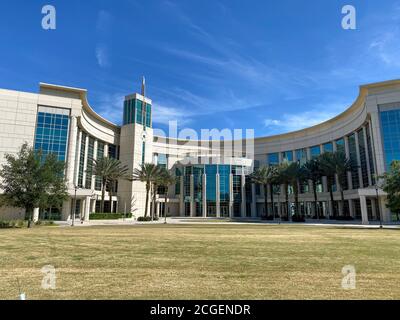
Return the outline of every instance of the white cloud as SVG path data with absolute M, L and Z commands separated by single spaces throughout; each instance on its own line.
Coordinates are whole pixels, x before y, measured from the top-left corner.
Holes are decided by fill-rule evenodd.
M 264 126 L 266 127 L 269 134 L 277 134 L 291 132 L 311 127 L 322 123 L 332 119 L 347 108 L 348 104 L 343 103 L 341 104 L 321 105 L 314 107 L 312 111 L 307 111 L 299 113 L 286 113 L 282 115 L 279 119 L 264 119 Z
M 116 93 L 114 94 L 100 94 L 98 97 L 98 102 L 96 107 L 96 111 L 103 117 L 108 120 L 116 124 L 121 124 L 122 120 L 123 109 L 123 105 L 125 94 L 121 93 Z
M 105 68 L 110 66 L 110 64 L 108 48 L 104 45 L 99 44 L 96 48 L 96 57 L 98 65 L 102 68 Z
M 177 109 L 179 108 L 169 107 L 163 106 L 158 104 L 154 104 L 153 107 L 153 122 L 161 124 L 168 125 L 170 121 L 177 121 L 179 126 L 187 125 L 187 124 L 191 122 L 191 117 L 190 119 L 191 114 L 183 110 Z

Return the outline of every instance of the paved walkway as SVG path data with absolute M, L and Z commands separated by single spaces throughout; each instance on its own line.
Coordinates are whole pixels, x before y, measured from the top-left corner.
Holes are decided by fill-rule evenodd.
M 167 223 L 174 225 L 192 224 L 207 225 L 264 225 L 268 226 L 279 225 L 289 226 L 290 225 L 295 226 L 334 227 L 349 228 L 372 229 L 379 229 L 380 227 L 379 222 L 374 222 L 369 225 L 362 225 L 361 222 L 353 222 L 351 223 L 343 221 L 325 221 L 315 222 L 315 220 L 308 221 L 307 223 L 300 223 L 284 222 L 280 223 L 277 221 L 265 221 L 257 219 L 251 220 L 243 220 L 215 219 L 209 218 L 205 219 L 201 218 L 181 218 L 167 218 Z M 82 223 L 79 220 L 75 221 L 75 227 L 107 226 L 119 226 L 160 225 L 164 224 L 164 219 L 152 222 L 139 222 L 132 219 L 122 219 L 118 220 L 94 220 Z M 384 229 L 396 229 L 400 230 L 400 224 L 388 224 L 383 226 Z M 62 227 L 71 227 L 71 221 L 67 222 L 63 221 L 61 222 L 55 222 Z

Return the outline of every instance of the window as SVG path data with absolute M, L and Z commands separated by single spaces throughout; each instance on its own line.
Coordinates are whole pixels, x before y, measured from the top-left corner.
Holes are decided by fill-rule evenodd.
M 83 188 L 83 184 L 84 168 L 85 155 L 86 147 L 86 139 L 87 135 L 84 133 L 82 133 L 81 145 L 80 156 L 79 164 L 78 181 L 78 186 L 81 188 Z
M 350 158 L 354 164 L 357 165 L 358 160 L 357 155 L 356 141 L 356 137 L 354 133 L 352 135 L 348 137 Z M 358 168 L 355 166 L 352 170 L 351 172 L 353 189 L 357 189 L 360 188 L 359 177 Z
M 296 160 L 301 162 L 299 163 L 302 165 L 306 163 L 308 158 L 307 154 L 307 150 L 305 149 L 298 149 L 300 150 L 296 150 Z
M 223 202 L 229 202 L 230 200 L 230 177 L 231 169 L 229 165 L 219 165 L 220 185 L 220 201 Z
M 105 145 L 104 143 L 99 141 L 98 143 L 97 152 L 97 160 L 104 158 L 104 153 Z M 101 177 L 96 176 L 95 185 L 95 190 L 100 191 L 101 191 L 101 186 L 102 180 L 101 182 Z
M 44 158 L 49 154 L 55 154 L 60 161 L 65 161 L 67 153 L 67 146 L 69 126 L 69 110 L 46 107 L 39 107 L 38 112 L 35 142 L 35 151 L 42 150 Z
M 360 159 L 363 183 L 363 187 L 367 187 L 369 186 L 368 175 L 367 159 L 366 148 L 364 137 L 364 130 L 360 130 L 357 132 L 359 144 Z
M 320 156 L 321 152 L 321 150 L 320 146 L 313 146 L 315 147 L 311 147 L 310 150 L 312 159 L 314 159 Z
M 268 165 L 271 166 L 275 166 L 279 165 L 279 154 L 277 153 L 273 153 L 275 154 L 269 154 L 268 157 Z
M 293 152 L 291 151 L 287 151 L 282 153 L 282 157 L 283 161 L 289 162 L 293 162 Z
M 400 109 L 384 111 L 380 113 L 384 147 L 386 164 L 386 170 L 390 170 L 391 163 L 396 160 L 400 160 Z
M 152 125 L 152 106 L 139 100 L 135 99 L 125 100 L 124 105 L 123 124 L 125 125 L 135 123 L 143 125 L 150 128 Z
M 91 185 L 93 173 L 93 169 L 94 149 L 94 145 L 95 139 L 91 137 L 89 139 L 88 151 L 87 162 L 86 176 L 85 187 L 87 189 L 91 189 Z
M 324 154 L 325 153 L 333 153 L 333 143 L 327 143 L 323 145 Z
M 159 167 L 166 168 L 167 170 L 168 166 L 168 160 L 167 155 L 163 154 L 158 154 L 158 159 L 157 164 Z

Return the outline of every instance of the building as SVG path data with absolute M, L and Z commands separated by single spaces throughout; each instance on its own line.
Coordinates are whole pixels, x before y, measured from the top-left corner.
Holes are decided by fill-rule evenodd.
M 71 219 L 73 212 L 87 221 L 90 213 L 99 210 L 100 190 L 99 180 L 92 174 L 93 160 L 103 157 L 116 157 L 132 171 L 143 163 L 151 162 L 174 171 L 179 180 L 174 189 L 170 188 L 166 204 L 163 195 L 157 198 L 157 212 L 173 216 L 258 218 L 265 214 L 263 187 L 250 183 L 248 176 L 255 167 L 266 165 L 276 165 L 284 161 L 298 161 L 302 163 L 325 152 L 341 150 L 360 166 L 348 174 L 345 189 L 345 206 L 354 218 L 366 224 L 381 217 L 384 222 L 392 222 L 394 217 L 385 206 L 385 192 L 376 189 L 375 174 L 381 175 L 387 170 L 392 160 L 400 159 L 400 79 L 361 86 L 359 94 L 353 105 L 343 113 L 333 119 L 319 125 L 296 132 L 263 138 L 226 141 L 208 141 L 168 138 L 158 135 L 153 128 L 152 121 L 152 101 L 145 97 L 144 85 L 141 94 L 128 95 L 125 99 L 122 126 L 115 125 L 97 114 L 88 103 L 86 90 L 42 83 L 38 94 L 0 89 L 0 165 L 4 164 L 4 153 L 16 153 L 24 141 L 46 153 L 56 153 L 60 159 L 66 162 L 66 174 L 70 198 L 63 206 L 58 218 L 65 220 Z M 113 197 L 106 193 L 106 205 L 120 212 L 132 212 L 137 216 L 144 215 L 145 205 L 145 188 L 142 183 L 121 180 Z M 318 186 L 318 212 L 320 217 L 329 217 L 341 205 L 339 192 L 334 189 L 334 202 L 330 201 L 330 195 L 327 189 L 327 179 L 323 178 Z M 300 204 L 302 212 L 309 218 L 316 217 L 312 204 L 313 196 L 310 191 L 310 184 L 301 185 Z M 277 217 L 282 211 L 284 201 L 281 186 L 274 189 L 273 206 Z M 23 210 L 12 208 L 1 208 L 0 217 L 23 217 Z

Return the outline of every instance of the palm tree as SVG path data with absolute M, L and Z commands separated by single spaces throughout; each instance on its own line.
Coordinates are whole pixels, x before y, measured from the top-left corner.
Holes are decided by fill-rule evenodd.
M 327 183 L 329 194 L 330 192 L 330 199 L 332 204 L 332 208 L 333 212 L 331 213 L 334 219 L 335 217 L 336 219 L 336 212 L 334 204 L 333 189 L 333 185 L 335 180 L 336 170 L 334 163 L 333 156 L 334 158 L 334 153 L 325 153 L 319 156 L 318 160 L 320 163 L 321 168 L 323 176 L 326 176 L 327 178 L 328 183 Z
M 121 162 L 118 160 L 114 159 L 117 163 L 119 165 L 114 166 L 114 170 L 111 172 L 108 185 L 109 187 L 110 204 L 110 208 L 111 214 L 113 211 L 113 203 L 112 199 L 115 186 L 116 182 L 121 179 L 128 179 L 128 178 L 127 174 L 129 170 L 127 166 L 122 166 Z
M 157 165 L 149 163 L 145 163 L 141 165 L 139 169 L 135 169 L 132 175 L 131 181 L 139 181 L 145 183 L 146 187 L 146 196 L 145 211 L 144 216 L 147 217 L 150 194 L 150 193 L 152 186 L 155 180 L 158 176 L 160 169 Z
M 304 181 L 305 177 L 305 173 L 303 168 L 300 164 L 299 162 L 294 162 L 290 164 L 289 164 L 285 169 L 284 175 L 286 176 L 288 184 L 292 186 L 295 200 L 295 214 L 296 218 L 300 218 L 299 211 L 299 188 L 300 184 Z
M 112 179 L 116 176 L 118 172 L 121 173 L 126 173 L 128 169 L 122 166 L 120 161 L 109 157 L 105 157 L 100 159 L 93 161 L 93 174 L 100 178 L 101 184 L 101 193 L 102 191 L 101 200 L 101 213 L 104 213 L 104 207 L 106 187 Z
M 286 162 L 281 163 L 277 168 L 275 179 L 275 181 L 284 186 L 285 201 L 286 207 L 285 212 L 287 215 L 287 220 L 290 221 L 289 211 L 288 186 L 289 188 L 290 178 L 288 172 L 289 162 L 285 161 Z
M 344 197 L 344 193 L 343 186 L 345 185 L 347 177 L 347 173 L 351 171 L 355 168 L 357 167 L 353 162 L 352 160 L 346 157 L 345 153 L 341 152 L 336 152 L 332 154 L 331 161 L 331 165 L 334 169 L 338 177 L 339 186 L 339 190 L 341 195 L 341 204 L 340 213 L 343 217 L 343 215 L 348 216 L 350 212 L 343 213 L 344 205 L 345 202 Z
M 170 171 L 162 167 L 159 177 L 158 181 L 160 186 L 166 188 L 165 195 L 164 193 L 165 199 L 165 208 L 164 206 L 165 213 L 164 211 L 165 225 L 167 222 L 167 207 L 168 195 L 168 191 L 170 186 L 176 183 L 177 179 Z
M 322 179 L 323 174 L 322 172 L 320 160 L 318 158 L 307 161 L 303 166 L 305 178 L 310 181 L 312 182 L 312 186 L 314 199 L 314 214 L 316 214 L 317 218 L 318 220 L 319 218 L 319 214 L 317 206 L 318 201 L 317 192 L 317 186 L 318 182 Z
M 250 178 L 253 183 L 259 184 L 263 186 L 264 188 L 264 201 L 265 205 L 266 215 L 268 215 L 267 211 L 268 209 L 268 186 L 272 184 L 275 180 L 276 174 L 277 171 L 275 167 L 271 166 L 265 167 L 267 166 L 265 166 L 256 170 L 251 174 Z M 270 191 L 271 199 L 271 215 L 273 215 L 273 192 L 271 187 L 271 193 Z

